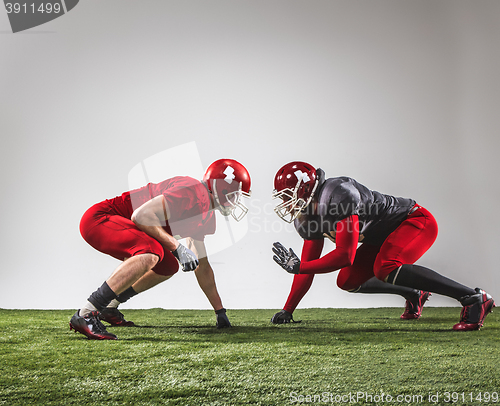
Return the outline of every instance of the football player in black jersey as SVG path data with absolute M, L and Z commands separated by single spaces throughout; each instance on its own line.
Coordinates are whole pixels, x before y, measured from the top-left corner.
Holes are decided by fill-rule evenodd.
M 437 236 L 438 229 L 436 221 L 431 213 L 412 199 L 391 196 L 370 190 L 350 177 L 325 178 L 324 172 L 304 162 L 291 162 L 280 168 L 275 177 L 273 197 L 281 199 L 275 210 L 279 217 L 295 226 L 296 230 L 304 240 L 301 258 L 278 242 L 273 244 L 274 260 L 286 271 L 295 275 L 290 294 L 283 310 L 275 314 L 271 321 L 277 324 L 293 321 L 292 313 L 311 285 L 315 274 L 332 272 L 340 269 L 337 281 L 339 287 L 350 292 L 399 294 L 406 299 L 406 308 L 401 319 L 419 319 L 424 304 L 431 292 L 454 298 L 462 304 L 461 319 L 452 329 L 459 331 L 477 330 L 483 325 L 484 319 L 495 305 L 491 296 L 479 288 L 472 289 L 415 263 L 433 244 Z M 321 256 L 325 237 L 334 241 L 337 247 L 328 254 Z

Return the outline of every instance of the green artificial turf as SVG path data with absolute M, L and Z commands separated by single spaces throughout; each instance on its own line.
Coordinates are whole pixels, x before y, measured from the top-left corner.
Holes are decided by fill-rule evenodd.
M 268 322 L 276 310 L 227 310 L 234 328 L 216 330 L 213 311 L 152 309 L 123 311 L 127 319 L 135 321 L 138 327 L 108 327 L 119 339 L 115 341 L 94 341 L 69 331 L 68 322 L 75 310 L 0 310 L 0 405 L 228 405 L 359 404 L 382 405 L 462 404 L 470 405 L 499 404 L 500 384 L 500 311 L 489 314 L 481 331 L 453 332 L 450 327 L 459 320 L 459 308 L 425 308 L 421 320 L 405 321 L 398 319 L 402 309 L 390 308 L 366 309 L 298 309 L 293 316 L 303 323 L 276 326 Z

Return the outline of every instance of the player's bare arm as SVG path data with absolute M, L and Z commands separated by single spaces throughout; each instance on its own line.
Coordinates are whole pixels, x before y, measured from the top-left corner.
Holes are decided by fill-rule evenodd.
M 168 222 L 167 207 L 164 195 L 160 195 L 143 204 L 133 212 L 131 219 L 138 228 L 159 242 L 162 246 L 171 251 L 181 264 L 183 271 L 193 271 L 198 265 L 198 259 L 192 251 L 181 244 L 171 235 L 163 229 L 162 224 Z
M 223 308 L 222 302 L 216 287 L 215 279 L 213 271 L 207 257 L 201 259 L 198 267 L 195 271 L 196 278 L 200 287 L 203 291 L 215 311 L 219 310 Z
M 162 194 L 145 203 L 135 210 L 132 215 L 131 220 L 136 224 L 138 228 L 157 240 L 167 249 L 170 251 L 176 250 L 179 244 L 177 240 L 163 229 L 162 224 L 165 224 L 168 219 L 167 215 L 165 198 Z
M 195 272 L 196 277 L 199 285 L 205 294 L 215 311 L 219 310 L 223 308 L 221 299 L 218 293 L 216 286 L 214 274 L 208 259 L 205 246 L 202 241 L 197 241 L 191 238 L 186 238 L 186 246 L 195 253 L 199 259 L 199 264 Z
M 198 283 L 204 293 L 215 311 L 217 319 L 217 328 L 222 328 L 231 327 L 231 324 L 226 314 L 226 310 L 223 306 L 221 298 L 217 290 L 214 274 L 213 270 L 208 260 L 205 246 L 203 242 L 195 240 L 191 238 L 186 238 L 186 244 L 189 249 L 193 250 L 199 258 L 199 264 L 195 272 Z

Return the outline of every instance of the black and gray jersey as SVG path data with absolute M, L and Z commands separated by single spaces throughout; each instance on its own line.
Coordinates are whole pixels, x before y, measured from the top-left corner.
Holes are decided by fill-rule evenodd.
M 416 203 L 414 199 L 393 196 L 384 194 L 371 190 L 350 177 L 338 177 L 326 179 L 321 186 L 312 202 L 294 222 L 294 226 L 301 237 L 305 239 L 323 239 L 323 233 L 328 233 L 336 230 L 338 222 L 352 215 L 357 215 L 359 219 L 359 232 L 365 236 L 362 242 L 379 246 L 402 222 Z

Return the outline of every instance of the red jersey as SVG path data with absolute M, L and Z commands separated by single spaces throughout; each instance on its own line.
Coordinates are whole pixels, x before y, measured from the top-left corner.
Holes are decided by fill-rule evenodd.
M 120 196 L 106 201 L 113 207 L 117 214 L 130 219 L 134 210 L 153 198 L 162 194 L 165 198 L 168 221 L 162 225 L 165 231 L 177 238 L 184 238 L 189 237 L 202 242 L 205 235 L 215 234 L 215 216 L 211 208 L 211 203 L 208 189 L 203 183 L 190 177 L 180 176 L 168 179 L 159 183 L 150 183 L 141 188 L 125 192 Z

